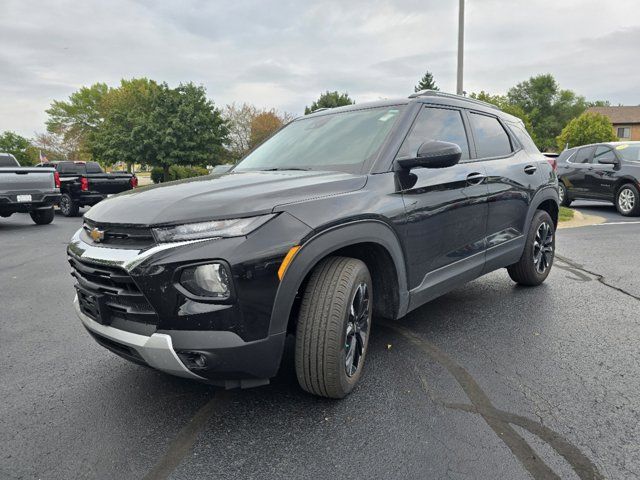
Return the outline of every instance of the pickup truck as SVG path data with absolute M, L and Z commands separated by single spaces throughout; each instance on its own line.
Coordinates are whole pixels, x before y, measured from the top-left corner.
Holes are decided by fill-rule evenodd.
M 59 207 L 62 214 L 68 217 L 77 216 L 81 207 L 94 205 L 111 195 L 119 193 L 135 188 L 138 184 L 137 178 L 134 174 L 126 173 L 105 173 L 97 162 L 64 161 L 40 163 L 37 167 L 54 167 L 59 176 L 61 184 L 60 188 L 61 192 Z
M 51 168 L 46 169 L 22 167 L 13 155 L 6 153 L 0 153 L 0 217 L 8 217 L 15 213 L 29 213 L 33 221 L 39 225 L 50 224 L 54 218 L 54 204 L 60 200 L 60 182 L 57 172 Z

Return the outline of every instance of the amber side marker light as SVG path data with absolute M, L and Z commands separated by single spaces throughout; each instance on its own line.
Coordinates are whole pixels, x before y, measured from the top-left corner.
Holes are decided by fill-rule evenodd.
M 300 246 L 294 246 L 289 250 L 284 259 L 277 272 L 279 280 L 283 280 L 282 279 L 289 265 L 300 248 Z

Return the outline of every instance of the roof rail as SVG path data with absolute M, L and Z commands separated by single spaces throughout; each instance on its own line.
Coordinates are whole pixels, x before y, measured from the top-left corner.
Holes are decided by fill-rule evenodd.
M 425 89 L 427 90 L 422 90 L 408 96 L 408 98 L 416 98 L 426 96 L 433 96 L 447 98 L 458 99 L 474 103 L 495 109 L 499 109 L 497 106 L 480 100 L 469 97 L 448 93 L 443 92 L 435 90 Z
M 319 108 L 315 110 L 309 113 L 311 114 L 327 110 L 331 109 L 331 107 L 321 107 L 323 108 Z

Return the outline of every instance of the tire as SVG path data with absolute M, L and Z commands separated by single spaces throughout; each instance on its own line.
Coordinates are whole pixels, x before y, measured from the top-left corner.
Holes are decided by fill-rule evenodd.
M 506 268 L 512 280 L 521 285 L 528 286 L 537 286 L 544 282 L 549 274 L 553 264 L 555 249 L 555 227 L 553 221 L 550 216 L 546 211 L 538 210 L 534 215 L 531 224 L 529 232 L 520 261 Z M 544 245 L 541 251 L 539 244 Z
M 615 202 L 616 207 L 619 213 L 624 216 L 636 216 L 640 215 L 640 194 L 636 186 L 629 183 L 621 186 L 616 193 Z
M 559 202 L 561 206 L 568 207 L 571 205 L 572 201 L 573 200 L 569 199 L 567 190 L 565 185 L 560 180 L 558 188 L 559 198 Z
M 371 327 L 372 305 L 372 283 L 370 274 L 365 264 L 360 260 L 344 257 L 329 257 L 318 264 L 313 271 L 303 295 L 298 320 L 296 336 L 295 361 L 296 373 L 300 385 L 305 391 L 319 396 L 338 399 L 343 398 L 351 392 L 361 377 L 366 356 Z M 353 304 L 356 315 L 350 313 Z
M 59 203 L 59 207 L 62 214 L 67 217 L 74 217 L 78 215 L 79 211 L 79 207 L 77 203 L 73 201 L 70 195 L 65 193 L 61 197 Z
M 40 209 L 31 211 L 30 215 L 33 221 L 38 225 L 43 225 L 50 224 L 54 219 L 55 213 L 53 205 L 52 207 L 45 209 Z

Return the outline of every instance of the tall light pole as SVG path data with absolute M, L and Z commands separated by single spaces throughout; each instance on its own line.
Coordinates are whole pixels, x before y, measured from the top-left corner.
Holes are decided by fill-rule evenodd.
M 459 0 L 459 14 L 458 37 L 458 47 L 457 70 L 457 84 L 456 93 L 459 95 L 463 95 L 463 72 L 464 50 L 464 8 L 465 0 Z

